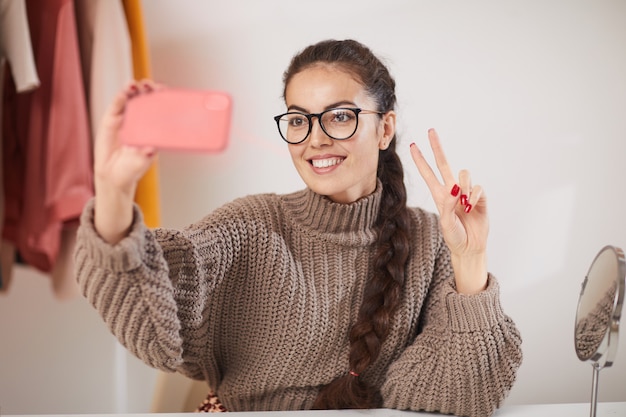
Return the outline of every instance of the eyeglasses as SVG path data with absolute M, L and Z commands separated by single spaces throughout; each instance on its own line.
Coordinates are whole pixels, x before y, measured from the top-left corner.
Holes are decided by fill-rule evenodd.
M 360 108 L 333 108 L 316 114 L 312 113 L 308 114 L 300 112 L 288 112 L 274 117 L 281 137 L 288 143 L 293 144 L 297 144 L 306 140 L 312 130 L 313 118 L 317 118 L 322 129 L 326 135 L 335 140 L 346 140 L 353 136 L 358 127 L 358 118 L 359 114 L 376 114 L 380 115 L 384 113 L 378 111 L 368 110 L 364 110 Z

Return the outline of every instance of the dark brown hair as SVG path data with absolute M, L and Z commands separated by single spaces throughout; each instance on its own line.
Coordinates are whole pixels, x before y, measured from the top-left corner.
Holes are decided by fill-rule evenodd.
M 400 300 L 405 278 L 405 267 L 409 252 L 408 240 L 409 214 L 406 205 L 406 189 L 404 184 L 402 164 L 395 150 L 396 140 L 395 135 L 388 148 L 379 152 L 377 175 L 383 186 L 381 205 L 377 220 L 377 249 L 374 276 L 370 277 L 365 287 L 363 300 L 357 320 L 349 334 L 350 345 L 349 366 L 345 373 L 321 388 L 313 407 L 319 409 L 356 408 L 373 408 L 382 406 L 382 399 L 378 389 L 366 383 L 363 376 L 367 369 L 377 358 L 389 331 L 389 327 Z M 284 86 L 283 97 L 292 76 L 316 64 L 323 63 L 339 67 L 353 75 L 364 87 L 377 104 L 377 110 L 384 113 L 394 109 L 396 103 L 395 82 L 385 65 L 364 45 L 354 40 L 325 40 L 306 48 L 293 58 L 283 77 Z

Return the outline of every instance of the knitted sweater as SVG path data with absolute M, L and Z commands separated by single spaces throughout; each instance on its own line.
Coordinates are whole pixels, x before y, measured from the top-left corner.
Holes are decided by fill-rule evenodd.
M 373 274 L 376 236 L 374 225 L 379 210 L 382 185 L 373 194 L 350 204 L 338 204 L 309 190 L 284 195 L 264 194 L 237 199 L 182 230 L 149 229 L 144 226 L 141 213 L 135 206 L 134 221 L 129 235 L 113 247 L 96 234 L 93 224 L 93 200 L 84 208 L 75 253 L 76 274 L 83 292 L 122 344 L 146 364 L 167 371 L 176 371 L 196 379 L 205 379 L 229 411 L 241 411 L 310 409 L 321 386 L 349 371 L 349 330 L 356 319 L 366 281 Z M 360 377 L 380 388 L 386 408 L 436 411 L 464 416 L 489 416 L 510 391 L 522 358 L 520 336 L 512 320 L 502 312 L 496 278 L 490 275 L 487 290 L 473 296 L 457 294 L 450 259 L 436 215 L 417 208 L 411 210 L 411 245 L 402 299 L 379 357 Z

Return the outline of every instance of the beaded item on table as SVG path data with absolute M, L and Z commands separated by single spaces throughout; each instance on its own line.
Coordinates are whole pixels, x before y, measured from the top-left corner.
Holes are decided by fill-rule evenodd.
M 209 392 L 206 397 L 203 401 L 195 411 L 197 413 L 208 413 L 227 412 L 227 409 L 222 405 L 217 396 L 213 393 Z

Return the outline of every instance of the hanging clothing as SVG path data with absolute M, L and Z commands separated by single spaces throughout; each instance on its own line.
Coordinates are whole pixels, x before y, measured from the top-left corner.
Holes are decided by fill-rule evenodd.
M 85 96 L 88 109 L 91 138 L 95 138 L 102 117 L 116 94 L 132 80 L 132 59 L 129 35 L 125 16 L 121 1 L 117 0 L 83 0 L 74 2 L 76 23 Z M 71 298 L 80 293 L 74 276 L 74 265 L 72 255 L 76 239 L 76 225 L 65 224 L 61 236 L 61 248 L 51 274 L 54 293 L 60 298 Z
M 130 83 L 133 79 L 133 63 L 130 36 L 123 6 L 120 0 L 83 0 L 75 2 L 76 21 L 82 68 L 83 79 L 89 112 L 92 136 L 94 139 L 103 115 L 117 93 Z
M 140 0 L 123 0 L 123 4 L 125 9 L 131 38 L 132 46 L 134 73 L 135 79 L 140 80 L 146 78 L 151 78 L 151 74 L 149 54 L 145 31 L 142 9 Z M 144 217 L 145 222 L 148 227 L 156 227 L 160 226 L 160 193 L 158 179 L 158 160 L 156 160 L 138 183 L 135 199 L 136 203 L 141 207 Z
M 20 93 L 33 90 L 40 85 L 32 49 L 25 0 L 0 0 L 0 61 L 9 61 L 12 76 L 15 81 L 16 91 Z
M 3 237 L 14 243 L 22 259 L 28 264 L 44 272 L 52 271 L 60 250 L 64 225 L 75 227 L 76 221 L 87 200 L 93 196 L 93 180 L 91 156 L 91 142 L 77 40 L 73 0 L 26 0 L 26 7 L 33 51 L 41 85 L 36 91 L 16 95 L 15 79 L 8 77 L 5 84 L 3 124 L 3 169 L 6 201 Z
M 0 0 L 0 97 L 2 97 L 4 90 L 5 69 L 8 62 L 8 69 L 13 77 L 17 93 L 31 91 L 40 85 L 32 49 L 25 0 Z M 15 246 L 10 242 L 1 239 L 0 246 L 0 261 L 1 265 L 0 278 L 0 292 L 8 291 L 12 278 L 12 265 L 15 258 Z M 2 229 L 5 202 L 3 181 L 2 156 L 2 125 L 3 103 L 0 99 L 0 237 Z

